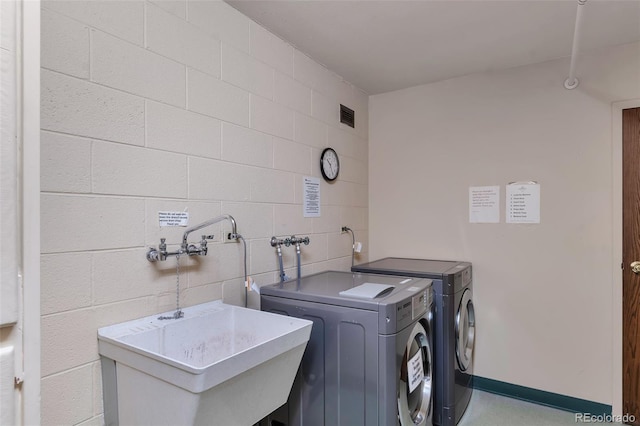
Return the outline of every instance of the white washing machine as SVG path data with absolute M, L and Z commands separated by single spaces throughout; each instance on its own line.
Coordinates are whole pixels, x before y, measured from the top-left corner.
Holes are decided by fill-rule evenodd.
M 467 262 L 400 258 L 389 257 L 364 264 L 354 266 L 351 270 L 368 274 L 381 274 L 427 278 L 433 280 L 434 295 L 436 308 L 433 333 L 434 337 L 435 399 L 434 424 L 444 426 L 452 426 L 457 424 L 468 406 L 473 390 L 473 354 L 475 338 L 475 314 L 472 294 L 472 264 Z
M 433 297 L 431 280 L 427 279 L 361 274 L 329 271 L 261 288 L 261 310 L 307 319 L 313 321 L 312 332 L 287 404 L 260 423 L 269 426 L 294 425 L 391 426 L 424 426 L 432 424 L 433 399 L 432 340 Z

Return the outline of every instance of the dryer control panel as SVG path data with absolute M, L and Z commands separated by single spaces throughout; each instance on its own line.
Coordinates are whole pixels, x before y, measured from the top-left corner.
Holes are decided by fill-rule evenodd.
M 412 321 L 419 317 L 422 316 L 427 309 L 428 292 L 425 290 L 420 294 L 412 297 Z
M 428 295 L 430 288 L 424 289 L 410 298 L 406 300 L 401 304 L 396 305 L 396 321 L 398 330 L 402 329 L 424 315 L 427 310 Z
M 392 304 L 390 300 L 386 300 L 380 311 L 380 328 L 385 331 L 381 334 L 392 334 L 405 328 L 427 313 L 431 308 L 433 304 L 432 285 L 431 280 L 422 279 L 418 279 L 401 291 L 396 294 L 397 299 Z

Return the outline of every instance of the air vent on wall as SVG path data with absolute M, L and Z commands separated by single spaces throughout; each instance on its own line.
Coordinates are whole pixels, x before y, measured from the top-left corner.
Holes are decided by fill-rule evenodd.
M 341 104 L 340 107 L 340 122 L 345 124 L 353 128 L 355 127 L 355 111 Z

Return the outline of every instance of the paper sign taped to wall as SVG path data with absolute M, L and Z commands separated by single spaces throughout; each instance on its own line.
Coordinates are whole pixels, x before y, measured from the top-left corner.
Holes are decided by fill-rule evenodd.
M 422 358 L 422 351 L 418 351 L 409 361 L 407 366 L 409 386 L 409 391 L 413 392 L 424 379 L 424 374 Z
M 303 179 L 303 217 L 320 217 L 321 213 L 320 180 L 317 178 L 304 176 Z
M 540 185 L 532 181 L 526 182 L 514 182 L 507 185 L 506 190 L 506 222 L 516 224 L 535 224 L 540 223 Z
M 179 226 L 186 227 L 189 221 L 189 212 L 176 212 L 158 211 L 159 225 L 161 227 L 175 227 Z
M 500 220 L 499 205 L 500 186 L 483 186 L 481 187 L 469 187 L 469 223 L 499 223 Z

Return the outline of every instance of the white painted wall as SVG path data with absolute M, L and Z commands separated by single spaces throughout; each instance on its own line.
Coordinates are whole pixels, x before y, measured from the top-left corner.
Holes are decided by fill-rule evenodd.
M 568 60 L 560 60 L 508 70 L 469 76 L 370 97 L 370 258 L 397 256 L 465 260 L 473 262 L 477 334 L 474 374 L 480 376 L 612 405 L 613 355 L 612 345 L 613 313 L 612 286 L 613 271 L 621 260 L 613 258 L 612 101 L 640 98 L 640 44 L 632 44 L 583 55 L 578 62 L 579 88 L 569 92 L 562 85 L 568 71 Z M 531 179 L 541 183 L 541 223 L 537 225 L 506 225 L 504 217 L 505 183 Z M 501 184 L 501 224 L 468 224 L 468 187 Z
M 249 272 L 261 285 L 277 281 L 275 251 L 268 245 L 271 235 L 310 235 L 311 245 L 303 247 L 303 273 L 350 267 L 351 236 L 339 233 L 341 225 L 351 226 L 366 246 L 368 223 L 368 96 L 222 2 L 212 1 L 44 1 L 42 11 L 42 424 L 101 424 L 103 410 L 96 333 L 98 327 L 175 308 L 175 259 L 156 265 L 145 261 L 146 246 L 157 245 L 161 236 L 176 245 L 185 229 L 160 229 L 157 224 L 158 210 L 181 211 L 188 207 L 193 225 L 222 213 L 232 214 L 249 245 Z M 217 299 L 240 302 L 242 291 L 242 245 L 220 243 L 221 226 L 205 231 L 217 235 L 206 258 L 182 259 L 182 302 L 186 306 Z M 322 218 L 302 218 L 302 177 L 319 175 L 319 155 L 325 146 L 335 147 L 343 165 L 338 183 L 321 185 Z M 339 102 L 354 108 L 357 121 L 355 131 L 338 123 Z M 285 249 L 288 274 L 294 274 L 294 249 Z

